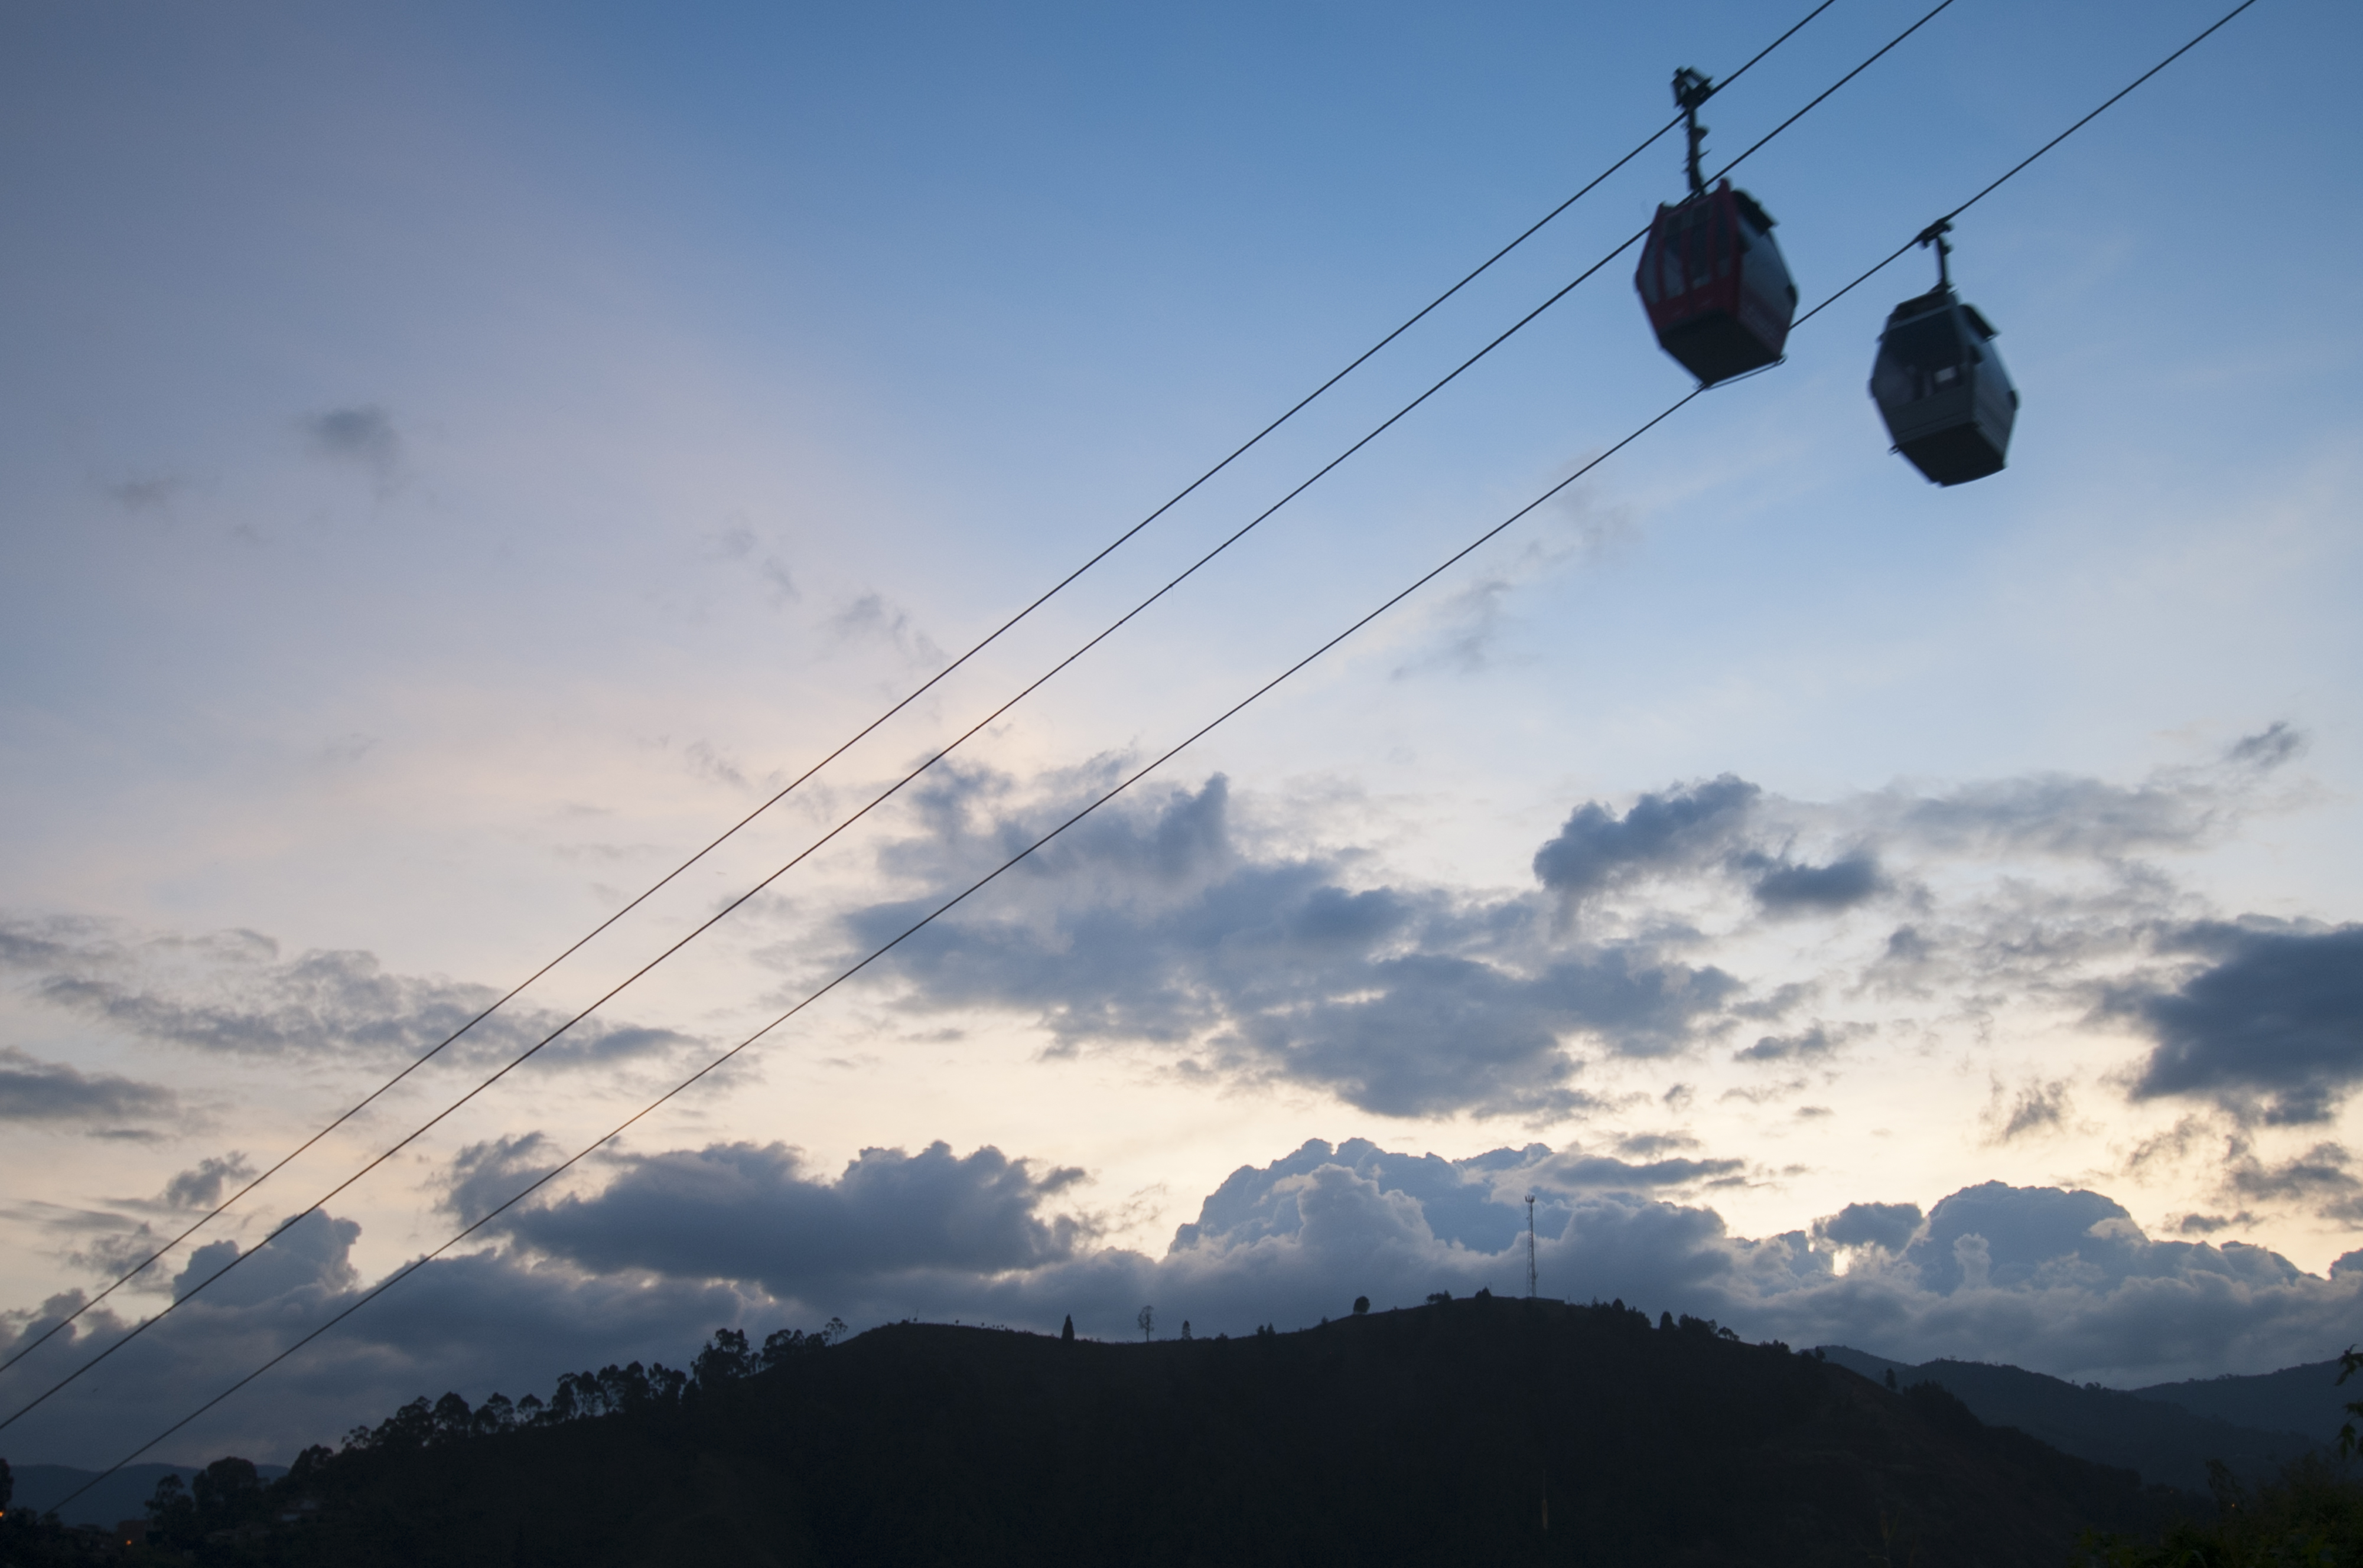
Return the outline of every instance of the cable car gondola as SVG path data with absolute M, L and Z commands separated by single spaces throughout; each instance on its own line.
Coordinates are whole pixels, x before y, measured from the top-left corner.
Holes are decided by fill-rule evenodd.
M 1697 120 L 1697 108 L 1715 91 L 1709 78 L 1686 68 L 1674 74 L 1674 97 L 1687 118 L 1689 197 L 1676 205 L 1659 205 L 1636 273 L 1636 284 L 1660 347 L 1706 386 L 1781 361 L 1799 296 L 1770 231 L 1775 222 L 1753 198 L 1724 179 L 1709 192 L 1699 171 L 1704 128 Z
M 1991 342 L 1997 332 L 1974 307 L 1961 302 L 1949 283 L 1949 220 L 1940 220 L 1919 236 L 1918 243 L 1936 248 L 1940 277 L 1936 290 L 1899 304 L 1891 313 L 1881 336 L 1869 388 L 1897 450 L 1936 484 L 1951 487 L 2001 471 L 2020 400 Z

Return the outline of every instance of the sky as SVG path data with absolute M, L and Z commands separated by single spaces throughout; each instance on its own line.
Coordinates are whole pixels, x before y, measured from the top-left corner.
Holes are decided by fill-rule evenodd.
M 1807 12 L 1806 5 L 1427 7 L 104 4 L 0 10 L 0 1333 L 27 1343 L 713 839 L 830 757 L 775 806 L 0 1380 L 1 1418 L 184 1295 L 149 1334 L 5 1429 L 19 1462 L 112 1463 L 860 963 L 1581 467 L 1689 389 L 1647 333 L 1627 251 L 1013 708 L 978 724 L 1566 284 L 1681 191 L 1680 140 L 1666 137 L 893 719 L 831 753 L 1655 131 L 1678 65 L 1722 79 Z M 1884 312 L 1933 277 L 1914 250 L 1797 329 L 1782 365 L 1713 391 L 1616 452 L 1520 521 L 150 1456 L 283 1459 L 421 1393 L 544 1392 L 559 1373 L 636 1358 L 681 1364 L 716 1329 L 906 1319 L 1160 1334 L 1300 1327 L 1341 1310 L 1525 1285 L 1527 1194 L 1542 1294 L 1714 1316 L 1750 1338 L 2008 1363 L 2136 1386 L 2323 1360 L 2363 1334 L 2363 327 L 2335 305 L 2359 206 L 2335 94 L 2291 94 L 2289 65 L 2363 44 L 2363 17 L 2326 0 L 2264 0 L 1961 217 L 1953 265 L 2023 397 L 2008 469 L 1949 491 L 1889 452 L 1864 386 Z M 1810 308 L 2086 114 L 2226 7 L 1959 0 L 1751 156 L 1735 176 L 1778 220 L 1776 235 Z M 1703 115 L 1711 166 L 1738 155 L 1905 28 L 1925 6 L 1836 0 Z M 974 727 L 973 735 L 497 1083 L 263 1247 L 289 1218 L 630 976 Z

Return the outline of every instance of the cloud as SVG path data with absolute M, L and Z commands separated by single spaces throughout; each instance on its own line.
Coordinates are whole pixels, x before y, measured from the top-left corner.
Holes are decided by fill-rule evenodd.
M 1433 669 L 1465 676 L 1481 672 L 1494 662 L 1496 646 L 1514 619 L 1510 605 L 1520 590 L 1555 574 L 1571 562 L 1595 563 L 1613 556 L 1636 535 L 1629 515 L 1622 509 L 1598 510 L 1589 496 L 1571 491 L 1556 500 L 1547 514 L 1551 525 L 1543 537 L 1529 540 L 1511 562 L 1465 583 L 1426 610 L 1424 637 L 1431 645 L 1392 670 L 1392 679 L 1399 681 Z
M 1727 774 L 1712 780 L 1641 796 L 1621 817 L 1597 802 L 1588 802 L 1573 811 L 1557 835 L 1535 853 L 1532 870 L 1543 886 L 1573 903 L 1645 877 L 1689 869 L 1724 858 L 1762 792 L 1757 786 Z
M 782 1322 L 762 1293 L 638 1274 L 607 1278 L 497 1252 L 445 1258 L 422 1267 L 308 1347 L 172 1438 L 155 1458 L 202 1461 L 228 1452 L 283 1463 L 307 1442 L 333 1442 L 354 1424 L 379 1421 L 410 1397 L 458 1388 L 478 1400 L 494 1390 L 548 1395 L 559 1374 L 635 1359 L 685 1362 L 713 1328 L 744 1322 L 759 1333 Z M 16 1424 L 11 1442 L 56 1463 L 111 1464 L 133 1439 L 154 1434 L 355 1302 L 362 1288 L 349 1255 L 360 1228 L 349 1220 L 315 1214 L 109 1360 L 105 1375 L 87 1377 Z M 0 1377 L 0 1397 L 11 1409 L 132 1326 L 102 1306 Z M 0 1352 L 29 1342 L 82 1301 L 70 1293 L 28 1312 L 0 1314 Z M 180 1295 L 237 1250 L 226 1241 L 200 1250 L 174 1285 Z
M 1782 864 L 1768 869 L 1755 880 L 1750 890 L 1759 904 L 1774 914 L 1833 912 L 1851 908 L 1885 891 L 1889 885 L 1876 856 L 1865 851 L 1825 865 Z
M 233 1152 L 227 1155 L 204 1158 L 196 1167 L 178 1173 L 168 1182 L 163 1194 L 163 1202 L 175 1209 L 212 1209 L 218 1203 L 227 1184 L 245 1181 L 255 1174 L 243 1153 Z
M 195 1050 L 250 1055 L 355 1055 L 382 1064 L 414 1057 L 460 1029 L 501 995 L 490 987 L 444 978 L 389 974 L 369 952 L 315 950 L 284 959 L 271 938 L 242 929 L 197 936 L 138 937 L 105 923 L 0 922 L 0 966 L 28 976 L 36 999 L 134 1038 Z M 698 1043 L 688 1035 L 594 1018 L 577 1025 L 542 1054 L 553 1060 L 612 1060 L 673 1051 Z M 565 1015 L 514 1006 L 476 1025 L 452 1051 L 460 1059 L 479 1061 L 513 1055 L 560 1027 Z
M 995 885 L 994 897 L 963 908 L 897 950 L 906 1007 L 926 1010 L 989 1007 L 1033 1011 L 1060 1051 L 1090 1044 L 1148 1043 L 1179 1055 L 1186 1070 L 1314 1084 L 1363 1109 L 1400 1116 L 1463 1110 L 1490 1113 L 1566 1114 L 1597 1103 L 1578 1083 L 1585 1046 L 1625 1056 L 1669 1055 L 1714 1032 L 1745 988 L 1719 968 L 1680 963 L 1646 942 L 1567 944 L 1553 938 L 1550 901 L 1527 894 L 1472 901 L 1430 889 L 1346 886 L 1341 864 L 1318 856 L 1250 857 L 1233 839 L 1227 783 L 1218 775 L 1194 791 L 1176 790 L 1097 814 Z M 889 870 L 941 887 L 1036 836 L 983 782 L 944 782 L 920 802 L 937 831 L 887 852 Z M 847 921 L 849 946 L 867 951 L 907 929 L 932 903 L 914 900 L 860 910 Z
M 826 1294 L 838 1282 L 859 1282 L 865 1291 L 897 1275 L 926 1271 L 983 1275 L 1042 1266 L 1072 1257 L 1090 1231 L 1074 1215 L 1045 1215 L 1044 1205 L 1082 1178 L 1071 1166 L 1040 1170 L 987 1146 L 961 1157 L 938 1142 L 914 1154 L 888 1149 L 865 1149 L 832 1180 L 807 1169 L 799 1153 L 783 1145 L 731 1144 L 619 1161 L 622 1172 L 594 1198 L 571 1196 L 504 1218 L 505 1231 L 533 1250 L 597 1273 L 637 1268 L 684 1278 L 731 1278 L 760 1282 L 777 1292 Z
M 991 1150 L 867 1151 L 832 1175 L 776 1145 L 725 1144 L 616 1160 L 605 1189 L 523 1210 L 493 1251 L 431 1263 L 190 1432 L 184 1452 L 279 1459 L 421 1394 L 546 1391 L 559 1372 L 633 1359 L 685 1362 L 714 1327 L 959 1319 L 1052 1331 L 1069 1313 L 1086 1335 L 1126 1334 L 1141 1304 L 1203 1334 L 1306 1325 L 1367 1294 L 1379 1308 L 1419 1303 L 1430 1291 L 1517 1290 L 1525 1277 L 1525 1197 L 1531 1193 L 1543 1293 L 1714 1317 L 1750 1338 L 1848 1343 L 1892 1358 L 2003 1360 L 2063 1377 L 2138 1384 L 2315 1361 L 2347 1340 L 2363 1297 L 2363 1269 L 2314 1277 L 2260 1247 L 2152 1239 L 2102 1194 L 1990 1183 L 1950 1195 L 1924 1215 L 1912 1203 L 1852 1203 L 1807 1231 L 1743 1239 L 1698 1199 L 1736 1161 L 1617 1159 L 1533 1143 L 1459 1160 L 1315 1140 L 1268 1165 L 1234 1171 L 1159 1255 L 1094 1244 L 1088 1218 L 1066 1212 L 1082 1177 Z M 352 1222 L 315 1215 L 121 1354 L 114 1372 L 28 1419 L 20 1441 L 69 1463 L 115 1456 L 125 1430 L 158 1428 L 356 1299 Z M 0 1397 L 17 1396 L 125 1326 L 103 1309 L 0 1382 Z M 35 1333 L 74 1302 L 65 1297 L 4 1320 L 19 1335 Z M 181 1293 L 237 1250 L 220 1242 L 195 1255 L 175 1284 Z M 478 1166 L 529 1164 L 534 1151 L 512 1144 L 482 1150 Z
M 2247 807 L 2262 779 L 2302 750 L 2302 736 L 2284 723 L 2237 742 L 2204 766 L 2158 769 L 2136 786 L 2063 774 L 2041 774 L 1973 782 L 1929 794 L 1903 786 L 1827 803 L 1791 801 L 1731 774 L 1640 796 L 1623 814 L 1598 801 L 1580 805 L 1534 858 L 1534 871 L 1545 886 L 1573 904 L 1646 880 L 1711 872 L 1739 877 L 1763 912 L 1774 916 L 1839 912 L 1892 890 L 1895 882 L 1882 865 L 1882 848 L 1946 859 L 1995 860 L 2033 856 L 2115 865 L 2138 853 L 2194 848 L 2224 831 Z M 1801 834 L 1835 843 L 1826 859 L 1800 858 L 1792 847 Z
M 2169 1096 L 2203 1097 L 2237 1114 L 2280 1124 L 2324 1122 L 2363 1075 L 2363 926 L 2301 927 L 2261 922 L 2195 924 L 2176 933 L 2165 945 L 2207 960 L 2172 987 L 2128 985 L 2111 993 L 2105 1010 L 2132 1021 L 2157 1043 L 2132 1087 L 2136 1100 Z
M 250 1249 L 254 1255 L 215 1284 L 213 1279 L 242 1254 L 238 1242 L 227 1239 L 196 1247 L 172 1285 L 176 1302 L 202 1287 L 211 1308 L 254 1307 L 279 1302 L 295 1292 L 339 1294 L 350 1291 L 359 1278 L 349 1259 L 351 1244 L 361 1235 L 359 1223 L 314 1211 L 281 1230 L 268 1245 Z
M 2245 1209 L 2232 1216 L 2191 1213 L 2183 1216 L 2176 1226 L 2178 1232 L 2184 1235 L 2212 1235 L 2231 1228 L 2252 1225 L 2256 1222 L 2256 1215 Z
M 1086 1332 L 1120 1333 L 1142 1300 L 1157 1304 L 1160 1319 L 1236 1332 L 1258 1321 L 1308 1322 L 1363 1293 L 1381 1305 L 1416 1303 L 1431 1290 L 1514 1289 L 1525 1275 L 1525 1196 L 1532 1193 L 1546 1291 L 1712 1315 L 1758 1337 L 1850 1343 L 1919 1361 L 1944 1354 L 2013 1361 L 2058 1375 L 2142 1381 L 2315 1360 L 2363 1301 L 2363 1279 L 2317 1279 L 2261 1248 L 2150 1240 L 2118 1204 L 2097 1193 L 1989 1183 L 1951 1195 L 1925 1215 L 1913 1203 L 1853 1203 L 1805 1232 L 1753 1240 L 1731 1236 L 1715 1212 L 1686 1199 L 1736 1170 L 1737 1161 L 1664 1160 L 1643 1165 L 1535 1143 L 1458 1160 L 1314 1140 L 1267 1165 L 1241 1167 L 1218 1187 L 1159 1258 L 1059 1238 L 1039 1227 L 1049 1198 L 990 1150 L 958 1160 L 940 1146 L 882 1165 L 899 1178 L 921 1169 L 986 1204 L 986 1242 L 921 1226 L 908 1238 L 875 1235 L 902 1210 L 861 1194 L 860 1160 L 831 1185 L 777 1151 L 724 1147 L 632 1165 L 628 1180 L 660 1171 L 616 1211 L 587 1199 L 570 1224 L 626 1211 L 636 1251 L 594 1254 L 571 1232 L 554 1258 L 651 1269 L 677 1245 L 685 1256 L 668 1276 L 759 1281 L 773 1299 L 882 1318 L 913 1312 L 1051 1327 L 1071 1311 Z
M 1847 1247 L 1876 1246 L 1890 1252 L 1901 1252 L 1916 1232 L 1925 1216 L 1915 1203 L 1849 1203 L 1837 1214 L 1815 1222 L 1814 1234 L 1836 1245 Z
M 2285 723 L 2237 741 L 2209 766 L 2157 769 L 2146 782 L 2133 786 L 2053 773 L 1972 783 L 1936 796 L 1914 797 L 1897 790 L 1865 804 L 1894 831 L 1928 846 L 1955 852 L 2016 853 L 2113 859 L 2148 850 L 2193 848 L 2229 825 L 2260 779 L 2302 752 L 2305 737 Z
M 735 525 L 710 536 L 711 551 L 716 558 L 743 565 L 753 573 L 762 587 L 770 606 L 775 610 L 802 598 L 802 593 L 786 564 L 775 554 L 765 553 L 758 559 L 757 553 L 760 542 L 753 530 L 742 525 Z
M 1765 1035 L 1733 1055 L 1734 1061 L 1754 1063 L 1814 1059 L 1829 1055 L 1845 1041 L 1869 1032 L 1862 1026 L 1831 1026 L 1818 1021 L 1807 1030 L 1786 1036 Z
M 171 1115 L 177 1106 L 174 1097 L 165 1088 L 111 1075 L 87 1075 L 67 1065 L 40 1062 L 15 1047 L 0 1047 L 0 1121 L 28 1122 L 80 1122 L 149 1119 Z
M 164 474 L 145 474 L 118 480 L 103 486 L 105 493 L 128 513 L 169 512 L 173 502 L 187 488 L 187 482 L 179 477 Z
M 2285 722 L 2276 722 L 2262 732 L 2242 738 L 2225 752 L 2225 760 L 2230 764 L 2261 772 L 2276 768 L 2302 754 L 2308 743 L 2304 734 Z
M 2304 1154 L 2270 1166 L 2258 1159 L 2245 1140 L 2235 1138 L 2230 1143 L 2223 1174 L 2224 1193 L 2237 1198 L 2267 1202 L 2293 1201 L 2313 1205 L 2320 1217 L 2351 1223 L 2363 1219 L 2363 1183 L 2348 1171 L 2352 1157 L 2342 1145 L 2334 1142 L 2318 1143 Z
M 1964 1283 L 1961 1241 L 1974 1235 L 1982 1244 L 1974 1251 L 1987 1271 L 1987 1283 L 2001 1286 L 2026 1283 L 2045 1263 L 2062 1257 L 2102 1256 L 2122 1267 L 2139 1232 L 2127 1211 L 2113 1200 L 2091 1191 L 2014 1187 L 2000 1182 L 1990 1182 L 1955 1193 L 1939 1202 L 1928 1215 L 1925 1231 L 1903 1253 L 1904 1262 L 1918 1269 L 1930 1288 L 1949 1294 Z
M 913 625 L 908 613 L 891 604 L 874 591 L 846 602 L 826 621 L 829 631 L 842 640 L 884 642 L 906 662 L 924 667 L 935 667 L 945 663 L 948 657 L 930 638 Z
M 1991 1099 L 1981 1117 L 1989 1132 L 1989 1142 L 2002 1144 L 2025 1135 L 2052 1132 L 2067 1128 L 2072 1110 L 2068 1081 L 2030 1077 L 2011 1093 L 1999 1079 L 1993 1081 Z
M 898 1005 L 922 1012 L 987 1009 L 1031 1016 L 1055 1055 L 1112 1045 L 1156 1050 L 1180 1071 L 1247 1085 L 1285 1079 L 1383 1115 L 1516 1115 L 1536 1123 L 1597 1111 L 1605 1102 L 1586 1070 L 1604 1058 L 1677 1058 L 1792 1015 L 1817 996 L 1866 1003 L 1890 1023 L 1900 1002 L 1934 1001 L 1955 1022 L 2006 1005 L 2089 1011 L 2104 974 L 2121 981 L 2190 900 L 2136 852 L 2195 847 L 2247 807 L 2259 780 L 2296 751 L 2298 737 L 2281 726 L 2246 739 L 2204 766 L 2158 770 L 2136 786 L 2055 774 L 1992 780 L 1937 792 L 1896 789 L 1821 803 L 1786 799 L 1733 774 L 1673 785 L 1623 804 L 1582 801 L 1531 856 L 1532 889 L 1483 894 L 1373 875 L 1370 856 L 1308 845 L 1312 834 L 1280 812 L 1242 835 L 1225 779 L 1125 798 L 1096 813 L 897 950 Z M 907 932 L 946 891 L 989 871 L 1111 781 L 1116 757 L 1028 786 L 983 769 L 943 768 L 911 795 L 915 828 L 878 851 L 879 870 L 915 894 L 849 912 L 841 922 L 849 955 L 871 951 Z M 1766 955 L 1749 937 L 1767 922 L 1836 913 L 1901 895 L 1914 911 L 1877 954 L 1835 949 L 1831 966 L 1858 966 L 1854 981 L 1734 973 Z M 1871 1019 L 1836 1016 L 1746 1036 L 1741 1062 L 1806 1061 L 1871 1032 Z M 1996 1130 L 2013 1140 L 2059 1123 L 2067 1100 L 2052 1093 L 2004 1110 Z
M 534 1180 L 563 1161 L 567 1154 L 542 1132 L 534 1132 L 471 1144 L 458 1153 L 445 1179 L 438 1209 L 456 1220 L 471 1224 L 490 1215 L 496 1209 L 518 1197 Z
M 397 487 L 405 469 L 405 444 L 388 411 L 375 405 L 356 405 L 331 409 L 303 417 L 299 422 L 312 452 L 327 459 L 364 469 L 372 474 L 382 494 Z

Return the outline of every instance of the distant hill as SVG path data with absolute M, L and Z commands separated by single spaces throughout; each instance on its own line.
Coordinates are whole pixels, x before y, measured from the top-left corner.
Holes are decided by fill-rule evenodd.
M 68 1525 L 87 1524 L 110 1529 L 121 1519 L 144 1518 L 143 1509 L 158 1483 L 166 1474 L 178 1475 L 185 1484 L 198 1473 L 198 1467 L 157 1463 L 141 1463 L 123 1467 L 61 1510 L 60 1517 Z M 10 1507 L 44 1513 L 99 1473 L 55 1464 L 21 1463 L 13 1465 L 14 1493 Z M 286 1474 L 285 1465 L 257 1465 L 258 1472 L 267 1479 Z
M 272 1493 L 272 1517 L 305 1517 L 251 1542 L 257 1562 L 372 1564 L 1420 1563 L 1649 1564 L 1651 1568 L 1851 1568 L 1883 1560 L 1931 1568 L 2064 1562 L 2081 1529 L 2154 1527 L 2173 1502 L 2128 1473 L 2071 1458 L 2023 1433 L 1987 1428 L 1940 1387 L 1899 1395 L 1809 1354 L 1743 1343 L 1700 1320 L 1656 1323 L 1620 1306 L 1482 1298 L 1339 1320 L 1310 1331 L 1228 1340 L 1104 1344 L 993 1330 L 899 1324 L 749 1374 L 643 1381 L 622 1412 L 471 1434 L 464 1403 L 383 1427 L 373 1446 L 308 1458 Z
M 2208 1460 L 2220 1460 L 2250 1484 L 2271 1479 L 2289 1463 L 2320 1447 L 2320 1441 L 2300 1430 L 2259 1430 L 2189 1403 L 2165 1401 L 2161 1389 L 2124 1391 L 2088 1387 L 2009 1365 L 1942 1360 L 1915 1364 L 1892 1362 L 1847 1347 L 1823 1347 L 1829 1359 L 1878 1381 L 1892 1370 L 1901 1384 L 1932 1380 L 1954 1394 L 1988 1425 L 2014 1427 L 2075 1456 L 2137 1472 L 2145 1480 L 2206 1496 Z M 2335 1361 L 2324 1375 L 2320 1367 L 2296 1368 L 2261 1377 L 2163 1386 L 2163 1390 L 2232 1390 L 2234 1385 L 2273 1385 L 2221 1400 L 2216 1409 L 2255 1410 L 2268 1417 L 2302 1407 L 2299 1390 L 2315 1377 L 2325 1389 L 2337 1372 Z
M 2301 1432 L 2322 1443 L 2334 1443 L 2346 1417 L 2344 1407 L 2349 1400 L 2363 1400 L 2363 1380 L 2352 1380 L 2343 1388 L 2336 1384 L 2339 1364 L 2334 1359 L 2265 1374 L 2156 1385 L 2131 1391 L 2146 1399 L 2171 1404 L 2198 1414 L 2249 1427 Z

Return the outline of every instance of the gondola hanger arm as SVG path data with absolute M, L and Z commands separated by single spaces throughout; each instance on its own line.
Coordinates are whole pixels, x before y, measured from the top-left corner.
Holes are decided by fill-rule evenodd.
M 1944 237 L 1951 231 L 1952 224 L 1949 215 L 1934 222 L 1917 237 L 1915 243 L 1923 247 L 1933 247 L 1936 249 L 1939 270 L 1939 289 L 1949 289 L 1948 258 L 1951 247 Z
M 1706 191 L 1701 167 L 1704 137 L 1710 128 L 1698 122 L 1697 109 L 1713 95 L 1716 88 L 1712 79 L 1692 68 L 1677 69 L 1671 81 L 1675 100 L 1685 119 L 1687 141 L 1687 174 L 1692 198 L 1703 196 Z

